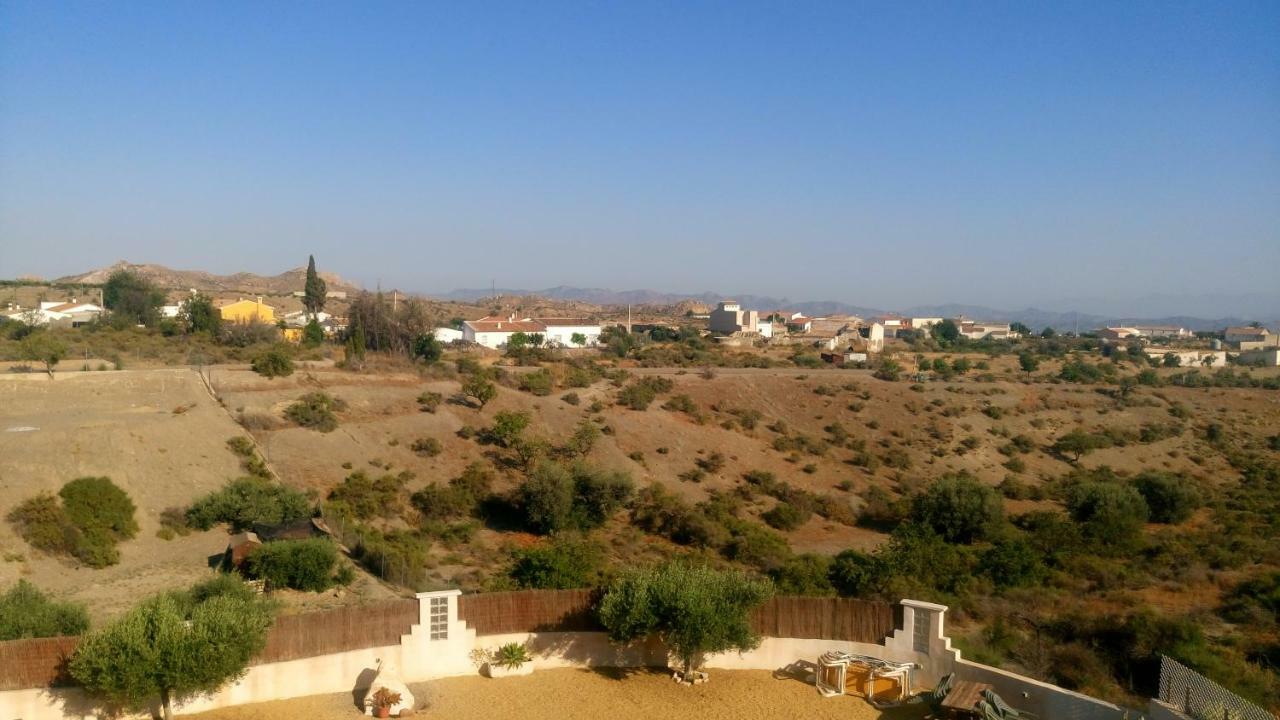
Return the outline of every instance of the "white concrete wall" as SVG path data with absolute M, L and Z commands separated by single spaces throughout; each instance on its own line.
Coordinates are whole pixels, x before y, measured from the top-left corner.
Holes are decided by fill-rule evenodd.
M 380 660 L 394 662 L 406 683 L 479 672 L 471 653 L 476 649 L 492 649 L 509 642 L 528 642 L 535 656 L 533 668 L 665 666 L 674 663 L 665 646 L 655 641 L 615 647 L 602 632 L 516 633 L 479 636 L 457 617 L 457 590 L 420 594 L 419 622 L 395 645 L 363 649 L 251 667 L 244 677 L 211 696 L 196 699 L 180 708 L 186 713 L 244 704 L 329 693 L 352 693 L 353 707 L 372 680 Z M 815 663 L 822 653 L 835 649 L 919 665 L 910 678 L 913 693 L 933 687 L 941 677 L 954 671 L 959 678 L 990 683 L 1014 707 L 1035 713 L 1042 720 L 1120 720 L 1124 713 L 1118 706 L 995 668 L 963 660 L 944 632 L 945 606 L 904 599 L 902 625 L 880 644 L 800 638 L 767 638 L 753 651 L 721 653 L 703 659 L 708 669 L 781 669 L 800 661 Z M 94 717 L 78 689 L 30 689 L 0 692 L 0 720 L 53 720 Z M 445 638 L 431 639 L 430 604 L 430 598 L 449 598 Z
M 989 683 L 1001 698 L 1016 709 L 1028 711 L 1043 719 L 1050 720 L 1121 720 L 1126 717 L 1126 711 L 1119 706 L 1053 685 L 1000 669 L 961 659 L 956 651 L 955 673 L 958 679 Z
M 551 325 L 546 328 L 545 337 L 547 343 L 554 346 L 573 347 L 590 347 L 598 345 L 601 329 L 599 325 L 568 326 L 562 325 Z M 571 340 L 574 333 L 579 333 L 586 337 L 585 345 L 577 345 Z

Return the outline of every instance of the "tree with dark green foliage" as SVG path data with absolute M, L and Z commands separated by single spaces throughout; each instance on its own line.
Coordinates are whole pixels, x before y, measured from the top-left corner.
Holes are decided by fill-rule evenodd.
M 111 311 L 111 321 L 118 327 L 125 327 L 133 325 L 153 325 L 159 318 L 159 308 L 164 304 L 165 298 L 164 293 L 152 282 L 133 270 L 121 269 L 111 273 L 103 287 L 102 294 L 105 307 Z
M 958 327 L 954 321 L 950 319 L 944 319 L 930 326 L 929 331 L 932 338 L 944 344 L 951 344 L 956 342 L 960 337 L 960 332 Z
M 345 347 L 345 359 L 348 364 L 353 365 L 357 365 L 364 361 L 366 353 L 366 338 L 363 324 L 357 321 L 353 321 L 352 326 L 348 331 L 348 335 Z
M 294 367 L 289 348 L 280 345 L 276 345 L 261 352 L 254 358 L 251 364 L 251 369 L 258 374 L 268 378 L 285 377 L 292 375 L 294 371 Z
M 414 358 L 419 359 L 428 364 L 433 364 L 439 361 L 443 355 L 443 346 L 435 336 L 434 332 L 430 332 L 419 336 L 414 340 L 413 347 L 413 354 Z
M 327 286 L 324 280 L 317 274 L 314 256 L 310 255 L 308 263 L 304 288 L 303 304 L 308 314 L 314 318 L 325 306 L 327 291 Z
M 1043 578 L 1046 571 L 1041 555 L 1029 544 L 1022 540 L 1006 540 L 997 542 L 979 555 L 978 566 L 980 572 L 986 574 L 994 585 L 999 588 L 1024 587 L 1036 584 Z
M 1134 546 L 1139 538 L 1144 524 L 1148 520 L 1149 510 L 1143 497 L 1134 487 L 1113 482 L 1095 481 L 1085 481 L 1070 488 L 1067 497 L 1067 507 L 1073 519 L 1080 524 L 1083 535 L 1097 542 L 1099 551 L 1103 554 L 1123 551 Z
M 1040 332 L 1040 337 L 1044 339 L 1050 339 L 1055 337 L 1058 333 L 1051 327 L 1046 327 Z
M 527 411 L 501 411 L 495 414 L 492 426 L 485 431 L 484 439 L 505 448 L 512 448 L 530 424 L 532 417 Z
M 243 675 L 251 659 L 265 647 L 267 633 L 273 618 L 273 606 L 238 583 L 243 590 L 210 594 L 199 590 L 186 593 L 166 593 L 144 601 L 120 619 L 82 639 L 68 665 L 70 674 L 89 694 L 103 702 L 109 712 L 149 710 L 158 700 L 165 720 L 173 719 L 173 705 L 204 693 L 211 693 Z
M 537 589 L 573 589 L 594 586 L 598 581 L 604 564 L 603 551 L 599 545 L 584 538 L 567 534 L 557 534 L 550 542 L 515 551 L 512 566 L 508 574 L 517 587 Z
M 879 559 L 874 555 L 851 549 L 840 552 L 831 562 L 828 574 L 828 578 L 831 584 L 841 596 L 852 597 L 866 597 L 871 595 L 881 582 L 885 569 Z
M 310 317 L 304 327 L 302 339 L 303 345 L 312 348 L 320 346 L 324 342 L 325 336 L 324 330 L 315 317 Z
M 84 605 L 75 603 L 66 603 L 54 601 L 26 580 L 19 580 L 13 587 L 0 595 L 0 641 L 34 638 L 81 635 L 88 629 L 89 623 L 87 611 Z
M 1157 523 L 1174 524 L 1186 521 L 1200 504 L 1202 492 L 1195 482 L 1183 475 L 1159 471 L 1145 471 L 1134 478 L 1133 484 L 1146 502 L 1150 512 L 1150 520 Z
M 217 338 L 221 332 L 222 324 L 221 314 L 215 305 L 212 297 L 206 294 L 197 292 L 188 297 L 181 305 L 179 317 L 183 330 L 188 334 L 204 333 L 213 338 Z
M 739 571 L 723 571 L 685 561 L 676 560 L 656 567 L 635 569 L 626 573 L 610 585 L 599 605 L 599 617 L 613 642 L 626 643 L 648 637 L 659 637 L 682 661 L 685 678 L 690 679 L 706 655 L 731 650 L 748 651 L 760 645 L 760 638 L 751 628 L 750 613 L 772 595 L 771 583 Z
M 1022 351 L 1018 357 L 1021 370 L 1027 373 L 1035 372 L 1039 367 L 1040 361 L 1034 354 L 1028 351 Z
M 136 506 L 125 491 L 117 486 L 108 477 L 81 477 L 66 483 L 59 491 L 65 512 L 70 520 L 84 531 L 99 530 L 107 533 L 116 540 L 126 540 L 135 537 L 139 528 L 135 518 Z
M 1003 522 L 1003 503 L 995 489 L 980 482 L 972 476 L 964 472 L 942 476 L 926 490 L 915 497 L 912 504 L 911 515 L 912 520 L 928 527 L 950 542 L 967 543 L 993 536 Z
M 769 574 L 779 594 L 816 597 L 834 595 L 835 590 L 829 578 L 832 562 L 830 558 L 812 553 L 806 553 L 793 557 L 780 567 L 772 570 Z
M 1010 324 L 1010 331 L 1025 337 L 1030 336 L 1032 332 L 1031 328 L 1024 323 L 1015 321 Z
M 1075 429 L 1058 438 L 1051 447 L 1054 452 L 1064 457 L 1069 457 L 1073 463 L 1078 463 L 1082 456 L 1100 448 L 1102 444 L 1097 436 L 1080 429 Z
M 304 494 L 262 477 L 249 476 L 230 481 L 224 487 L 197 500 L 185 513 L 190 526 L 205 531 L 220 523 L 227 523 L 235 533 L 252 528 L 255 523 L 274 525 L 309 517 L 312 511 L 311 503 Z
M 312 592 L 323 592 L 338 583 L 335 575 L 339 562 L 339 555 L 335 543 L 327 538 L 309 538 L 269 542 L 254 549 L 247 558 L 248 573 L 253 578 L 266 580 L 272 588 L 284 588 Z
M 578 461 L 569 466 L 545 460 L 536 464 L 529 478 L 517 489 L 518 503 L 530 528 L 538 532 L 547 534 L 565 530 L 586 530 L 597 527 L 630 501 L 634 493 L 634 484 L 629 475 L 622 471 L 604 472 Z

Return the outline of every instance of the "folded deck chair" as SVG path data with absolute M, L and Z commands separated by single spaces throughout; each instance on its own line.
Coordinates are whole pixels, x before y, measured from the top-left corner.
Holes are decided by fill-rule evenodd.
M 997 694 L 989 688 L 982 691 L 982 698 L 991 705 L 999 714 L 1005 720 L 1030 720 L 1035 716 L 1015 709 L 1009 705 Z
M 984 699 L 979 701 L 975 707 L 978 716 L 984 720 L 1007 720 L 993 704 Z
M 950 692 L 954 681 L 954 672 L 943 677 L 938 683 L 932 693 L 930 702 L 936 709 Z

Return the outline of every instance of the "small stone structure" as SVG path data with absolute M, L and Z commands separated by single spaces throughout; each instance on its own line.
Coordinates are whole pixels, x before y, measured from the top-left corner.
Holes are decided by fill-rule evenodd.
M 400 702 L 390 706 L 390 716 L 399 716 L 405 710 L 413 710 L 415 703 L 415 698 L 397 671 L 393 662 L 379 660 L 377 673 L 366 693 L 364 701 L 365 715 L 374 716 L 374 697 L 377 692 L 384 688 L 400 696 Z

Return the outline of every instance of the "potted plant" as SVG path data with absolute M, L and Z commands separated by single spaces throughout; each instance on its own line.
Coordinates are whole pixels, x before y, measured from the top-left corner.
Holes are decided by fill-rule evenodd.
M 388 718 L 390 715 L 390 709 L 401 702 L 401 695 L 393 691 L 386 687 L 381 687 L 373 694 L 373 705 L 375 716 L 379 718 Z
M 503 645 L 487 653 L 488 659 L 486 665 L 488 677 L 495 678 L 529 674 L 533 671 L 532 662 L 533 658 L 526 645 L 521 643 L 512 642 Z

